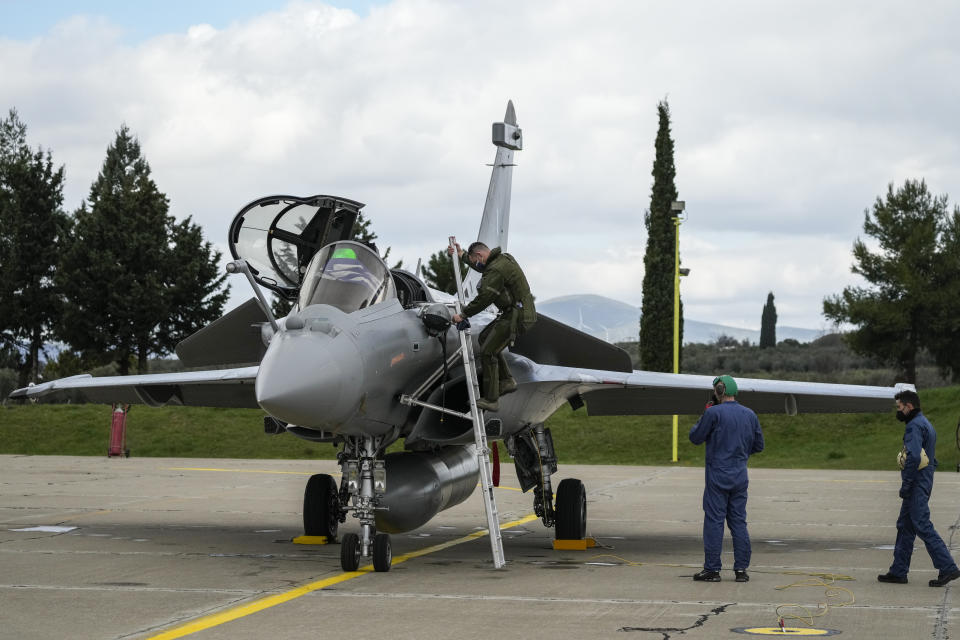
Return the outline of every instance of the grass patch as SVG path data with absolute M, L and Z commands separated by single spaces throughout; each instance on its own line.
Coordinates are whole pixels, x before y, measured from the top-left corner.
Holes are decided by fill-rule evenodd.
M 136 405 L 128 416 L 128 446 L 136 457 L 186 457 L 272 459 L 334 459 L 338 449 L 329 444 L 314 444 L 288 435 L 266 436 L 262 427 L 263 412 L 257 410 L 184 407 L 152 408 Z M 894 419 L 892 410 L 883 414 L 799 415 L 760 415 L 766 443 L 766 451 L 751 458 L 751 467 L 830 469 L 892 470 L 902 441 L 903 425 Z M 574 412 L 567 405 L 548 420 L 561 464 L 670 465 L 672 449 L 672 418 L 668 416 L 616 417 L 588 417 L 584 409 Z M 111 412 L 106 405 L 37 405 L 0 406 L 0 454 L 106 456 Z M 924 412 L 938 430 L 937 456 L 940 470 L 957 470 L 956 424 L 960 413 L 960 386 L 923 390 L 922 397 Z M 692 445 L 686 436 L 698 416 L 680 416 L 678 446 L 679 465 L 703 466 L 705 447 Z

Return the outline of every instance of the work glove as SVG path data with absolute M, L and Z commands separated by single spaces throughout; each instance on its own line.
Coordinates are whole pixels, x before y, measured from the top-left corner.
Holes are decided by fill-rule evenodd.
M 899 491 L 899 497 L 904 500 L 908 499 L 912 492 L 912 483 L 904 482 L 901 487 Z
M 464 318 L 455 325 L 459 331 L 463 331 L 467 329 L 471 326 L 468 318 Z

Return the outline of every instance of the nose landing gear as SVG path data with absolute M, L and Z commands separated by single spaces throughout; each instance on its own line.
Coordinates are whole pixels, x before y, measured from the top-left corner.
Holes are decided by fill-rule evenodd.
M 341 459 L 341 467 L 343 471 L 343 483 L 340 495 L 344 504 L 349 498 L 350 506 L 343 506 L 344 512 L 349 511 L 360 521 L 361 533 L 344 534 L 341 549 L 341 566 L 344 571 L 357 571 L 361 557 L 372 558 L 374 570 L 378 572 L 390 571 L 392 563 L 392 545 L 389 534 L 375 532 L 375 512 L 384 508 L 379 504 L 386 491 L 386 478 L 384 460 L 376 457 L 381 443 L 379 438 L 363 437 L 349 440 Z
M 328 474 L 315 474 L 309 479 L 304 493 L 303 514 L 304 531 L 307 536 L 324 536 L 331 542 L 335 542 L 340 522 L 344 523 L 349 512 L 360 521 L 361 533 L 347 533 L 342 536 L 340 560 L 342 569 L 349 572 L 357 571 L 361 558 L 371 558 L 375 571 L 388 572 L 392 565 L 392 544 L 389 534 L 375 532 L 375 511 L 386 508 L 379 505 L 386 491 L 384 460 L 376 457 L 383 439 L 368 437 L 348 439 L 344 451 L 339 456 L 342 473 L 342 480 L 339 489 L 334 479 Z

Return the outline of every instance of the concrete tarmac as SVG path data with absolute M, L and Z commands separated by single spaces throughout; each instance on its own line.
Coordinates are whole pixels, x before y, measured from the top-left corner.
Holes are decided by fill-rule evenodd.
M 958 581 L 943 589 L 926 586 L 936 573 L 919 539 L 908 585 L 879 584 L 875 577 L 890 567 L 899 505 L 897 472 L 752 470 L 748 512 L 753 548 L 750 583 L 736 583 L 727 569 L 720 584 L 694 583 L 690 577 L 702 566 L 702 469 L 675 467 L 561 466 L 559 477 L 580 477 L 588 491 L 588 531 L 602 546 L 584 551 L 553 551 L 552 532 L 531 516 L 532 496 L 520 493 L 512 468 L 505 467 L 497 498 L 508 565 L 500 571 L 491 567 L 489 537 L 467 538 L 486 526 L 479 493 L 412 533 L 393 535 L 395 563 L 390 573 L 340 571 L 339 545 L 307 546 L 290 543 L 299 534 L 303 488 L 310 473 L 339 471 L 331 461 L 303 461 L 0 456 L 0 639 L 104 638 L 283 639 L 330 637 L 383 638 L 620 638 L 626 633 L 640 639 L 744 638 L 738 629 L 771 629 L 784 614 L 789 636 L 821 630 L 852 638 L 958 638 Z M 956 556 L 960 540 L 960 474 L 938 472 L 931 504 L 934 524 Z M 732 552 L 727 535 L 723 564 L 732 569 Z M 350 517 L 340 533 L 359 530 Z

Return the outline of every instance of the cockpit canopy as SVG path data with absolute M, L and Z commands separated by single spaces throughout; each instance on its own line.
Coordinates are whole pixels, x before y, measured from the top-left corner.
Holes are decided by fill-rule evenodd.
M 291 300 L 297 297 L 301 284 L 301 278 L 315 254 L 326 245 L 351 238 L 356 220 L 362 207 L 362 203 L 338 197 L 321 195 L 306 197 L 278 195 L 258 199 L 245 206 L 235 217 L 230 228 L 229 239 L 230 249 L 234 259 L 243 259 L 248 263 L 255 278 L 260 284 Z
M 366 246 L 352 241 L 341 241 L 323 248 L 310 262 L 303 279 L 298 302 L 301 309 L 314 304 L 328 304 L 348 313 L 397 297 L 395 286 L 390 272 L 382 259 Z

